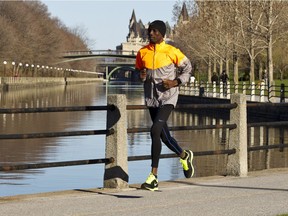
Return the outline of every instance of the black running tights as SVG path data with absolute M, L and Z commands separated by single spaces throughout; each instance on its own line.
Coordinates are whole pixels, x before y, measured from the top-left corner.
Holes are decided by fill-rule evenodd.
M 176 140 L 171 136 L 167 125 L 167 121 L 174 107 L 173 105 L 168 104 L 160 107 L 150 107 L 149 110 L 150 114 L 153 124 L 151 128 L 150 135 L 151 135 L 152 143 L 151 150 L 152 162 L 151 166 L 154 168 L 158 168 L 159 160 L 162 148 L 161 139 L 169 149 L 179 155 L 179 157 L 183 150 L 182 149 L 178 144 Z

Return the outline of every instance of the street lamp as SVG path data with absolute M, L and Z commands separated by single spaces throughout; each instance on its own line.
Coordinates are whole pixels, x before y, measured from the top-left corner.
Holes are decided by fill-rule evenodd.
M 26 71 L 27 75 L 29 75 L 28 70 L 29 64 L 27 62 L 25 65 L 26 69 L 25 67 L 25 73 Z
M 20 72 L 19 74 L 20 68 L 20 66 L 21 68 L 23 64 L 21 62 L 18 64 L 17 75 L 15 76 L 19 76 Z
M 35 67 L 34 69 L 34 64 L 31 65 L 32 69 L 32 77 L 34 77 Z
M 3 62 L 4 66 L 4 77 L 6 74 L 6 67 L 7 61 L 5 61 Z
M 15 67 L 16 63 L 14 61 L 11 63 L 13 66 L 12 76 L 16 75 L 15 74 Z
M 40 67 L 40 65 L 37 65 L 35 69 L 36 75 L 38 78 L 39 74 L 38 76 L 38 71 Z

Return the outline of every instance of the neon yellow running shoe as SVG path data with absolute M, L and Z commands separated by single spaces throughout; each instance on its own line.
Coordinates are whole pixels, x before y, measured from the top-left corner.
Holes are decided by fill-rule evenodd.
M 186 158 L 182 159 L 180 157 L 180 162 L 182 165 L 185 177 L 187 178 L 191 178 L 194 174 L 194 168 L 192 163 L 193 157 L 193 152 L 190 150 L 184 150 L 186 153 L 187 154 Z
M 157 176 L 156 176 L 151 172 L 148 177 L 145 183 L 144 182 L 141 186 L 142 189 L 148 189 L 146 190 L 154 191 L 158 190 L 158 181 Z

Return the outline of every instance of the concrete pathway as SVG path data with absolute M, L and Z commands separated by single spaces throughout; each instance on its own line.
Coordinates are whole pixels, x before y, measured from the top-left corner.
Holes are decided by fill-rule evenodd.
M 249 177 L 223 177 L 217 176 L 201 178 L 181 179 L 175 181 L 161 182 L 159 186 L 160 191 L 156 192 L 152 192 L 138 189 L 140 185 L 131 185 L 129 189 L 122 190 L 102 189 L 88 189 L 50 193 L 31 195 L 24 195 L 0 198 L 0 215 L 11 216 L 89 216 L 99 215 L 124 216 L 130 215 L 149 216 L 169 215 L 186 216 L 194 215 L 201 216 L 215 216 L 219 215 L 243 216 L 268 215 L 275 216 L 279 214 L 288 213 L 288 168 L 283 169 L 274 169 L 249 173 Z

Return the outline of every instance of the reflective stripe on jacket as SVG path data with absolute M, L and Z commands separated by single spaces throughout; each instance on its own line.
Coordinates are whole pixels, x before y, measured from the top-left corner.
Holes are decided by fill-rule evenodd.
M 163 80 L 167 79 L 170 80 L 180 79 L 181 83 L 180 85 L 183 85 L 188 82 L 191 75 L 192 68 L 190 60 L 178 49 L 168 44 L 167 45 L 164 41 L 159 44 L 154 44 L 150 43 L 139 50 L 136 57 L 136 64 L 135 66 L 137 70 L 147 69 L 147 77 L 144 82 L 144 86 L 145 102 L 148 107 L 158 107 L 167 104 L 171 104 L 175 107 L 178 99 L 179 91 L 178 87 L 168 89 L 164 88 L 163 84 Z M 179 68 L 177 73 L 177 69 Z

